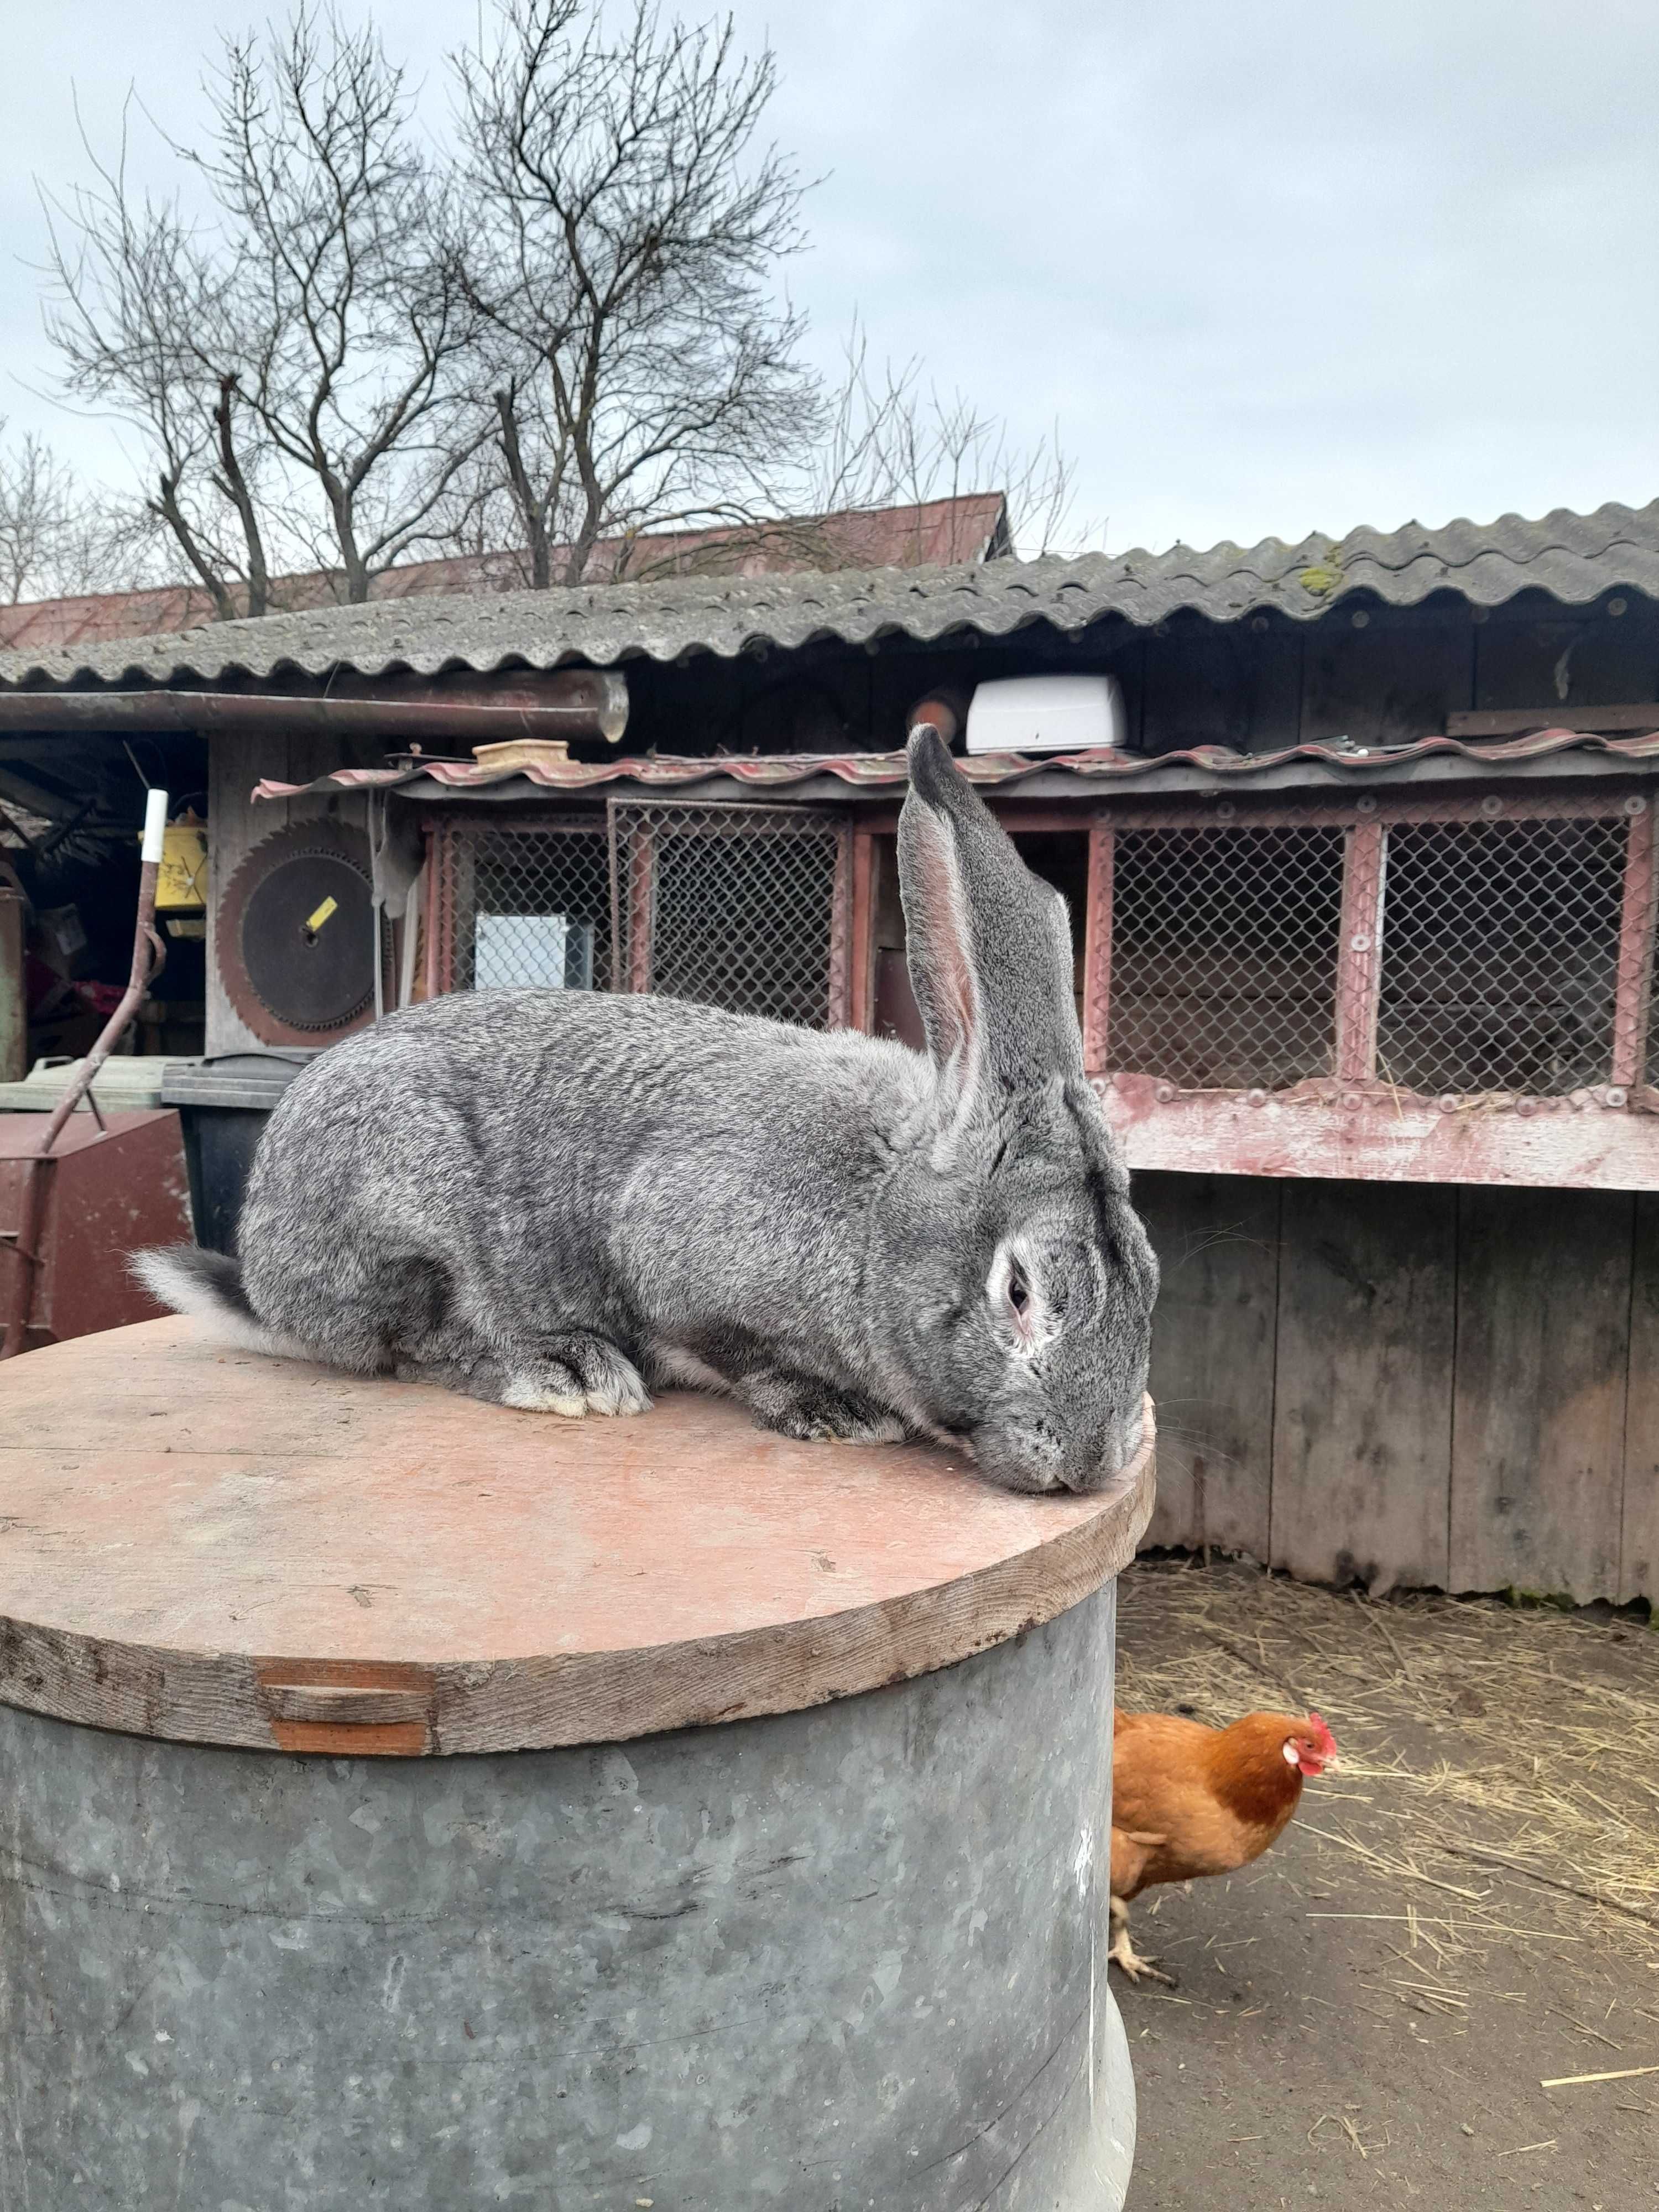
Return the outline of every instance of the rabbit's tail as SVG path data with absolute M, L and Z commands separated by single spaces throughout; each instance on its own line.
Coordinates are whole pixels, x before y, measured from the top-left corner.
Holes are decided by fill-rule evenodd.
M 246 1296 L 239 1261 L 228 1255 L 188 1244 L 136 1253 L 130 1262 L 131 1273 L 158 1302 L 179 1313 L 204 1318 L 215 1324 L 215 1334 L 243 1348 L 268 1352 L 282 1348 L 274 1334 L 264 1326 Z

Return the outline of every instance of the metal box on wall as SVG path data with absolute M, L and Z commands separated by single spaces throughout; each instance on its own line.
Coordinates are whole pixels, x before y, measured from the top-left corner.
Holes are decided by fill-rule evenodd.
M 233 1053 L 198 1062 L 174 1064 L 167 1072 L 161 1095 L 167 1104 L 179 1108 L 198 1242 L 207 1249 L 229 1254 L 235 1250 L 235 1231 L 247 1178 L 263 1127 L 289 1084 L 313 1054 L 296 1048 L 286 1053 Z
M 37 1113 L 0 1114 L 0 1323 L 21 1309 L 24 1350 L 156 1316 L 161 1310 L 129 1273 L 128 1255 L 145 1247 L 191 1240 L 191 1218 L 179 1116 L 173 1110 L 106 1114 L 102 1131 L 90 1113 L 75 1115 L 44 1161 L 39 1149 L 49 1117 Z M 20 1233 L 29 1217 L 29 1185 L 40 1177 L 31 1251 L 20 1251 Z
M 967 715 L 964 748 L 969 755 L 1003 752 L 1030 754 L 1118 749 L 1127 746 L 1129 733 L 1123 693 L 1117 678 L 1112 674 L 1053 673 L 991 680 L 976 684 Z

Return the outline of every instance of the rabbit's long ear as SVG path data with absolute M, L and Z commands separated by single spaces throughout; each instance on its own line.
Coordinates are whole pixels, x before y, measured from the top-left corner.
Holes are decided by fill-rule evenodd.
M 1063 899 L 1027 870 L 1011 842 L 952 761 L 935 730 L 924 725 L 912 732 L 908 750 L 910 784 L 898 828 L 898 856 L 911 981 L 947 1106 L 957 1115 L 995 1091 L 1025 1088 L 1081 1069 L 1081 1042 L 1075 1014 L 1069 927 Z

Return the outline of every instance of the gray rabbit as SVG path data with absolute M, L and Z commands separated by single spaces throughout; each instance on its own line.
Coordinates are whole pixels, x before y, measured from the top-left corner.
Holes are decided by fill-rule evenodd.
M 649 1388 L 684 1385 L 734 1393 L 762 1425 L 795 1437 L 891 1440 L 923 1433 L 971 1451 L 986 1476 L 1014 1491 L 1093 1491 L 1118 1474 L 1138 1444 L 1157 1270 L 1112 1133 L 1084 1075 L 1065 902 L 1030 872 L 931 726 L 914 732 L 897 844 L 910 968 L 929 1052 L 847 1031 L 817 1033 L 663 998 L 531 990 L 447 996 L 402 1012 L 317 1059 L 290 1086 L 260 1140 L 240 1226 L 240 1263 L 189 1247 L 142 1255 L 137 1267 L 158 1297 L 182 1312 L 214 1312 L 246 1341 L 362 1371 L 434 1382 L 511 1407 L 568 1416 L 644 1411 Z

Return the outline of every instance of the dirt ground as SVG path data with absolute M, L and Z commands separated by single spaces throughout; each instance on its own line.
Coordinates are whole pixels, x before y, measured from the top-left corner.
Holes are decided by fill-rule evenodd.
M 1522 2208 L 1659 2206 L 1659 1634 L 1639 1619 L 1422 1597 L 1378 1602 L 1292 1584 L 1244 1565 L 1142 1560 L 1120 1583 L 1119 1703 L 1224 1722 L 1253 1707 L 1319 1709 L 1343 1753 L 1339 1769 L 1307 1786 L 1296 1822 L 1267 1856 L 1235 1876 L 1147 1893 L 1131 1913 L 1135 1944 L 1179 1978 L 1174 1990 L 1113 1979 L 1135 2060 L 1140 2131 L 1128 2212 L 1269 2212 L 1316 2202 Z M 1544 2087 L 1562 2077 L 1612 2074 L 1627 2077 Z

